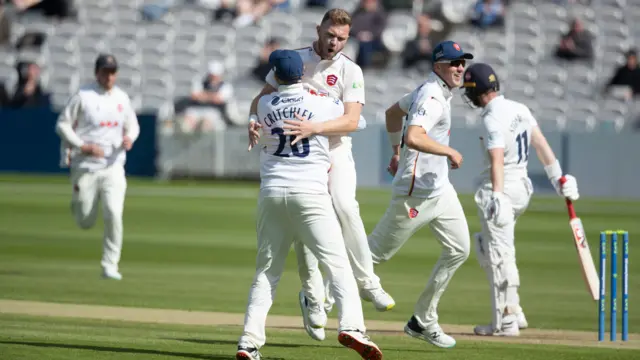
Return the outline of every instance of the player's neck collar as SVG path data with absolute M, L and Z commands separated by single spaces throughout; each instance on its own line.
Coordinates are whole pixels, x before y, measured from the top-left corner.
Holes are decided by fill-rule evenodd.
M 498 99 L 503 99 L 504 97 L 503 95 L 499 95 L 499 94 L 496 96 L 487 103 L 484 107 L 481 113 L 481 116 L 486 114 L 487 113 L 501 100 Z
M 320 55 L 316 49 L 316 47 L 318 43 L 317 41 L 314 41 L 312 44 L 311 48 L 314 56 L 320 61 L 324 60 L 331 61 L 337 60 L 337 59 L 341 54 L 341 52 L 336 53 L 336 55 L 331 59 L 323 59 Z
M 446 98 L 452 97 L 452 93 L 450 88 L 448 85 L 436 72 L 432 71 L 430 75 L 432 75 L 430 77 L 434 79 L 439 85 L 442 90 L 445 97 Z
M 113 88 L 109 90 L 105 89 L 101 84 L 96 81 L 95 84 L 96 91 L 101 94 L 111 94 Z
M 279 85 L 278 88 L 278 92 L 291 92 L 289 93 L 303 92 L 304 88 L 302 83 L 294 83 L 296 84 L 284 85 Z

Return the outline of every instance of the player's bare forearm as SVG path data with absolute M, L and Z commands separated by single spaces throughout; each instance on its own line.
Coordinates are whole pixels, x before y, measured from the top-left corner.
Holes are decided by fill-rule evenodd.
M 356 130 L 360 117 L 362 106 L 360 103 L 345 103 L 345 114 L 335 119 L 317 124 L 317 134 L 326 135 L 338 135 L 352 132 Z
M 400 107 L 397 102 L 387 109 L 385 113 L 386 130 L 390 133 L 394 133 L 402 131 L 403 123 L 403 118 L 406 114 Z
M 267 83 L 264 86 L 260 93 L 252 100 L 250 107 L 250 114 L 253 115 L 257 115 L 258 105 L 259 100 L 262 96 L 270 94 L 276 91 L 276 89 L 271 85 Z
M 504 188 L 504 148 L 496 148 L 489 150 L 490 161 L 491 165 L 491 177 L 492 187 L 494 192 L 503 192 Z
M 537 156 L 543 165 L 546 166 L 553 164 L 556 160 L 556 157 L 552 149 L 548 143 L 545 137 L 542 133 L 539 127 L 535 126 L 532 130 L 531 141 L 531 145 L 535 148 Z
M 443 156 L 449 156 L 452 152 L 453 149 L 445 145 L 441 144 L 429 137 L 425 130 L 421 126 L 411 125 L 407 129 L 404 139 L 407 146 L 412 149 L 425 153 Z

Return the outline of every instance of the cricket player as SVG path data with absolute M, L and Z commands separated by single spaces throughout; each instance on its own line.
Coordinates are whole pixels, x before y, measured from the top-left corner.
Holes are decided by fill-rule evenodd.
M 576 201 L 579 197 L 576 177 L 565 175 L 567 182 L 562 186 L 559 181 L 563 174 L 561 167 L 528 107 L 520 103 L 506 99 L 498 93 L 500 87 L 498 77 L 488 64 L 478 63 L 469 67 L 465 73 L 463 86 L 465 90 L 464 95 L 473 106 L 483 108 L 481 114 L 484 124 L 484 136 L 480 138 L 487 165 L 481 176 L 482 181 L 474 197 L 482 227 L 481 233 L 474 235 L 477 258 L 481 266 L 486 272 L 490 287 L 492 308 L 492 324 L 475 327 L 475 333 L 479 335 L 500 336 L 518 336 L 520 330 L 528 325 L 520 304 L 518 292 L 520 281 L 515 255 L 514 232 L 517 218 L 525 212 L 533 192 L 532 184 L 528 176 L 527 168 L 530 146 L 534 147 L 549 179 L 559 195 Z
M 304 64 L 298 52 L 291 50 L 276 50 L 270 56 L 269 61 L 274 70 L 274 78 L 279 85 L 277 92 L 259 98 L 257 115 L 266 139 L 260 154 L 261 168 L 261 188 L 258 203 L 257 218 L 258 248 L 256 272 L 250 292 L 243 333 L 239 340 L 236 360 L 260 360 L 259 349 L 266 343 L 265 325 L 268 312 L 273 302 L 277 285 L 282 274 L 290 247 L 294 241 L 302 241 L 319 260 L 329 278 L 338 309 L 339 333 L 338 339 L 341 344 L 358 352 L 363 359 L 379 360 L 383 358 L 380 349 L 366 336 L 362 307 L 339 225 L 328 190 L 330 161 L 329 140 L 326 136 L 317 135 L 294 142 L 296 136 L 284 136 L 285 121 L 295 120 L 296 114 L 306 117 L 308 121 L 321 123 L 343 115 L 345 105 L 338 99 L 313 95 L 306 91 L 302 84 Z
M 461 86 L 466 60 L 473 59 L 473 54 L 464 52 L 458 44 L 452 41 L 444 41 L 435 47 L 432 54 L 433 71 L 422 85 L 402 98 L 386 111 L 386 124 L 394 153 L 388 169 L 394 176 L 391 201 L 386 212 L 368 238 L 374 263 L 378 264 L 390 259 L 414 233 L 427 224 L 441 245 L 442 251 L 424 291 L 419 297 L 413 313 L 404 330 L 409 335 L 443 348 L 450 348 L 456 345 L 455 339 L 444 333 L 438 323 L 437 307 L 441 296 L 456 271 L 468 257 L 470 249 L 470 238 L 466 218 L 456 192 L 448 178 L 449 162 L 452 169 L 458 169 L 463 161 L 462 154 L 449 146 L 451 119 L 451 108 L 452 90 Z M 404 115 L 408 116 L 403 137 L 402 125 Z
M 93 228 L 97 218 L 99 200 L 102 200 L 102 208 L 104 223 L 103 254 L 101 262 L 103 279 L 122 280 L 118 265 L 120 260 L 123 241 L 123 211 L 127 184 L 124 167 L 126 159 L 126 152 L 131 149 L 140 132 L 138 121 L 128 95 L 115 85 L 118 67 L 115 56 L 103 54 L 96 59 L 94 72 L 96 77 L 96 82 L 82 87 L 71 98 L 57 120 L 56 131 L 60 137 L 62 150 L 61 165 L 70 168 L 70 178 L 73 188 L 71 207 L 72 213 L 78 226 L 83 229 Z
M 285 135 L 296 135 L 298 139 L 317 134 L 329 135 L 331 160 L 332 167 L 329 176 L 329 188 L 334 208 L 341 224 L 343 235 L 361 297 L 367 301 L 371 301 L 377 310 L 384 311 L 392 309 L 395 305 L 393 298 L 383 290 L 379 279 L 374 272 L 372 259 L 367 242 L 367 236 L 359 211 L 359 206 L 356 197 L 356 171 L 351 149 L 351 138 L 347 134 L 357 129 L 360 120 L 363 127 L 364 119 L 360 116 L 365 100 L 364 82 L 361 68 L 341 53 L 349 36 L 351 25 L 351 16 L 343 9 L 332 9 L 326 13 L 317 29 L 318 39 L 311 46 L 297 50 L 303 60 L 308 71 L 303 78 L 303 84 L 306 90 L 312 93 L 341 99 L 345 107 L 345 114 L 339 118 L 323 123 L 291 120 L 285 126 Z M 294 244 L 299 263 L 299 273 L 303 289 L 298 295 L 305 324 L 311 324 L 305 327 L 310 336 L 317 340 L 324 340 L 324 326 L 327 320 L 325 311 L 330 312 L 333 301 L 328 283 L 323 286 L 323 280 L 316 259 L 302 243 L 298 242 Z M 249 129 L 250 143 L 249 148 L 257 144 L 260 124 L 256 120 L 257 97 L 252 104 Z M 274 92 L 277 85 L 272 70 L 266 77 L 266 84 L 259 97 Z M 326 299 L 325 309 L 321 306 Z

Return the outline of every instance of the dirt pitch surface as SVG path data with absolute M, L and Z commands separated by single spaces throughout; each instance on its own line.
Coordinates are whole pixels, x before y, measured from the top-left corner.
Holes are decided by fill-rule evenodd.
M 242 326 L 244 319 L 242 314 L 195 311 L 104 306 L 7 300 L 0 300 L 0 313 L 60 317 L 126 321 L 133 322 L 170 324 L 216 326 L 227 325 Z M 530 329 L 522 330 L 520 337 L 482 337 L 473 335 L 473 325 L 451 325 L 441 324 L 444 330 L 459 340 L 480 341 L 492 341 L 505 343 L 603 347 L 610 348 L 617 348 L 640 349 L 640 337 L 636 334 L 630 334 L 629 341 L 625 342 L 620 341 L 620 332 L 616 343 L 608 341 L 608 332 L 605 341 L 599 344 L 596 332 L 557 330 Z M 379 333 L 387 335 L 404 335 L 403 330 L 405 323 L 388 321 L 374 321 L 368 320 L 366 324 L 370 333 Z M 273 328 L 296 329 L 302 329 L 302 318 L 295 316 L 289 316 L 269 315 L 266 326 Z M 337 322 L 330 318 L 327 327 L 334 330 L 337 328 Z

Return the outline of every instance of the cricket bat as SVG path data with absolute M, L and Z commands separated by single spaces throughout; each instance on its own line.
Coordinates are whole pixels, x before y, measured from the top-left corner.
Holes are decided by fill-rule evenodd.
M 570 221 L 570 225 L 574 238 L 576 248 L 581 266 L 584 279 L 588 289 L 592 296 L 593 300 L 599 300 L 599 279 L 588 244 L 586 234 L 581 219 L 577 216 L 572 201 L 566 197 L 566 203 L 568 210 Z M 567 178 L 561 177 L 559 181 L 561 185 L 565 183 Z

